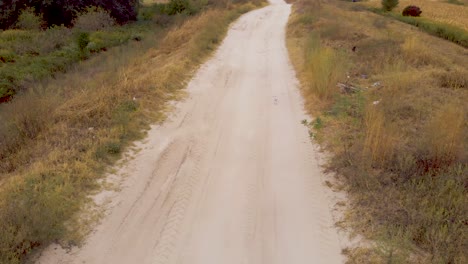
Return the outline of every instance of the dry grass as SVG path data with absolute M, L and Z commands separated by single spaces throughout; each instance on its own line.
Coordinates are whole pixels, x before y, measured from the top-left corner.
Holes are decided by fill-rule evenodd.
M 347 59 L 346 54 L 327 47 L 321 47 L 320 38 L 315 35 L 311 35 L 308 41 L 305 57 L 306 62 L 304 75 L 309 88 L 305 92 L 306 96 L 318 96 L 317 100 L 329 101 L 337 94 L 336 83 L 345 76 Z
M 365 134 L 363 154 L 363 158 L 369 160 L 372 164 L 372 165 L 380 167 L 392 160 L 397 151 L 397 148 L 400 141 L 397 128 L 393 127 L 391 123 L 386 117 L 382 109 L 377 105 L 370 104 L 366 110 L 364 123 L 365 125 Z
M 446 1 L 417 0 L 400 0 L 398 5 L 392 12 L 400 14 L 406 6 L 411 5 L 415 5 L 421 8 L 422 12 L 421 17 L 427 18 L 435 21 L 455 26 L 463 29 L 468 32 L 468 4 L 461 5 L 457 5 L 451 4 Z M 369 6 L 380 8 L 381 6 L 380 1 L 374 0 L 368 2 Z
M 321 2 L 312 0 L 304 0 L 295 3 L 295 13 L 288 26 L 288 47 L 306 98 L 308 110 L 321 120 L 321 126 L 315 126 L 314 136 L 334 155 L 328 168 L 337 172 L 340 178 L 346 185 L 351 198 L 351 207 L 346 220 L 354 231 L 376 242 L 374 247 L 347 249 L 349 263 L 466 263 L 468 255 L 465 250 L 467 243 L 466 213 L 468 208 L 465 201 L 468 194 L 466 189 L 468 152 L 468 105 L 468 84 L 468 55 L 465 49 L 454 44 L 428 35 L 389 17 L 383 17 L 367 11 L 357 4 L 340 1 Z M 344 53 L 350 67 L 337 66 L 336 75 L 328 75 L 330 83 L 324 81 L 319 84 L 322 89 L 308 89 L 316 81 L 309 77 L 307 51 L 311 48 L 326 55 L 326 50 L 333 49 L 335 53 Z M 351 84 L 359 90 L 341 94 L 336 87 L 331 93 L 335 96 L 323 96 L 322 91 L 338 81 Z M 318 36 L 319 42 L 312 45 L 308 41 L 311 35 Z M 329 103 L 321 103 L 318 98 L 326 98 Z
M 255 7 L 252 3 L 226 9 L 212 9 L 194 17 L 181 17 L 170 31 L 157 30 L 142 41 L 114 48 L 79 65 L 71 72 L 40 83 L 25 94 L 18 96 L 10 103 L 1 105 L 0 114 L 3 122 L 0 126 L 0 171 L 0 263 L 17 263 L 33 248 L 66 238 L 63 243 L 78 243 L 75 238 L 79 237 L 71 224 L 76 221 L 75 216 L 86 200 L 86 196 L 92 190 L 98 188 L 96 180 L 103 175 L 107 167 L 118 159 L 119 155 L 131 141 L 142 136 L 142 130 L 147 129 L 149 124 L 163 119 L 167 101 L 180 97 L 182 89 L 197 67 L 213 50 L 223 37 L 230 23 L 241 14 Z

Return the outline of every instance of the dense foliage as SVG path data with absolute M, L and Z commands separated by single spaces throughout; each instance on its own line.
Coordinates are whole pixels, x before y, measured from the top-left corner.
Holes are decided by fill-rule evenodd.
M 419 7 L 412 5 L 405 7 L 403 11 L 402 10 L 402 15 L 404 16 L 408 16 L 419 17 L 422 12 Z
M 33 8 L 36 13 L 42 16 L 47 26 L 56 25 L 61 25 L 70 26 L 74 18 L 88 7 L 93 6 L 100 7 L 109 12 L 116 21 L 121 24 L 125 23 L 129 21 L 136 20 L 139 4 L 139 0 L 0 0 L 0 28 L 5 29 L 12 27 L 16 22 L 22 10 L 26 8 Z

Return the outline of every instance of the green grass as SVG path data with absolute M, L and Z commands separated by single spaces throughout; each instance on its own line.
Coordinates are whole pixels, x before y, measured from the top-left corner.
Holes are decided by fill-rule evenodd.
M 466 4 L 457 0 L 447 0 L 446 2 L 451 4 L 464 6 Z
M 131 41 L 140 41 L 151 33 L 155 26 L 160 27 L 165 27 L 170 25 L 176 20 L 187 15 L 186 13 L 169 16 L 168 12 L 172 14 L 170 3 L 164 4 L 143 5 L 140 10 L 139 21 L 122 26 L 111 26 L 103 29 L 87 31 L 90 40 L 80 47 L 78 36 L 83 33 L 81 29 L 70 28 L 55 26 L 45 30 L 32 30 L 12 29 L 0 32 L 0 102 L 12 97 L 18 92 L 24 91 L 31 84 L 54 75 L 65 72 L 78 62 L 87 59 L 93 54 L 101 52 L 113 47 L 125 44 Z M 198 3 L 192 4 L 191 15 L 195 14 L 203 9 L 204 5 Z
M 80 30 L 70 29 L 62 27 L 54 27 L 44 31 L 32 30 L 8 30 L 0 33 L 0 98 L 13 95 L 20 91 L 25 89 L 30 84 L 57 74 L 65 72 L 73 65 L 82 60 L 87 58 L 93 53 L 98 53 L 106 50 L 112 47 L 122 45 L 136 39 L 140 40 L 147 35 L 150 34 L 154 24 L 149 21 L 142 20 L 138 22 L 122 26 L 116 26 L 101 30 L 89 32 L 90 42 L 80 48 L 77 40 Z M 148 12 L 145 8 L 141 12 Z M 154 16 L 161 15 L 156 13 Z

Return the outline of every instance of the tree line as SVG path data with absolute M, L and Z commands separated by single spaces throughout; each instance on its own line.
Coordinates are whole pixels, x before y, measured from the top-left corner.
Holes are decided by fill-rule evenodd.
M 7 29 L 13 27 L 22 11 L 27 8 L 33 8 L 35 13 L 41 16 L 45 23 L 45 26 L 60 25 L 71 26 L 74 19 L 75 18 L 88 7 L 98 7 L 107 11 L 118 23 L 123 24 L 129 21 L 136 20 L 139 6 L 139 0 L 0 0 L 0 29 Z

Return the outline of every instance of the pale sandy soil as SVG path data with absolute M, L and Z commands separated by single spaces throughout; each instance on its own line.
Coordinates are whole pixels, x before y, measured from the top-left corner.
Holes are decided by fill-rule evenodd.
M 145 141 L 138 143 L 141 150 L 114 175 L 108 177 L 121 184 L 121 191 L 103 193 L 95 198 L 107 208 L 106 215 L 80 248 L 65 251 L 55 244 L 44 251 L 36 262 L 44 264 L 63 263 L 140 263 L 233 264 L 252 263 L 257 264 L 344 263 L 341 251 L 343 240 L 336 231 L 331 213 L 332 204 L 317 158 L 319 154 L 310 141 L 307 128 L 300 124 L 305 116 L 294 72 L 290 64 L 285 46 L 285 27 L 292 7 L 281 0 L 274 0 L 271 5 L 244 15 L 231 28 L 227 37 L 212 59 L 203 65 L 188 86 L 188 99 L 176 105 L 175 113 L 163 125 L 153 127 Z

